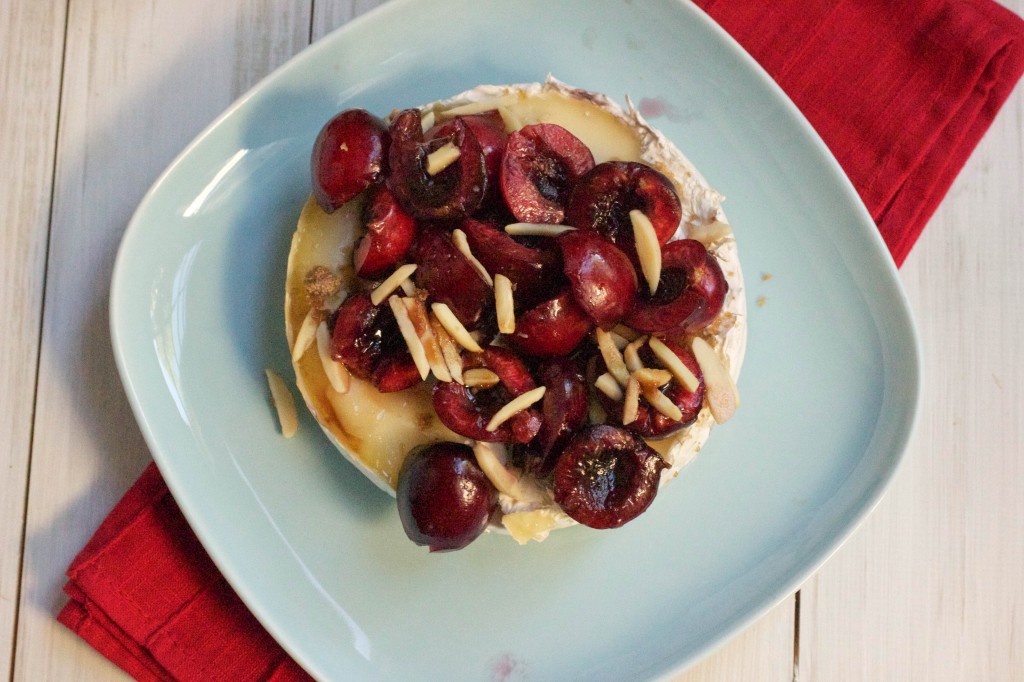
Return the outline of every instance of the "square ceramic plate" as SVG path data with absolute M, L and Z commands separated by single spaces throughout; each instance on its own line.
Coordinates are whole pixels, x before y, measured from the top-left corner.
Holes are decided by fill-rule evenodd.
M 145 197 L 125 235 L 112 282 L 112 328 L 117 360 L 131 402 L 159 467 L 193 527 L 233 586 L 275 637 L 314 675 L 329 680 L 640 680 L 671 674 L 689 664 L 794 590 L 841 542 L 878 499 L 896 467 L 911 429 L 919 388 L 918 350 L 913 325 L 889 256 L 847 179 L 799 113 L 749 57 L 695 7 L 673 0 L 519 0 L 396 0 L 318 42 L 256 87 L 187 148 Z M 638 102 L 726 196 L 747 279 L 750 338 L 740 386 L 743 408 L 642 517 L 614 533 L 573 528 L 524 549 L 503 536 L 486 535 L 462 552 L 431 556 L 405 539 L 391 500 L 342 459 L 307 416 L 294 440 L 281 439 L 268 400 L 263 368 L 291 376 L 283 328 L 283 281 L 291 231 L 309 188 L 309 151 L 320 126 L 341 108 L 360 106 L 380 114 L 455 94 L 478 84 L 541 81 L 550 72 L 567 83 Z

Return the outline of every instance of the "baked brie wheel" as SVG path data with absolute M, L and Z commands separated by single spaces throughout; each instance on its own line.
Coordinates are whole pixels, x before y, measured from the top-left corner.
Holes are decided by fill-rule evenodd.
M 505 530 L 522 544 L 578 522 L 597 528 L 618 527 L 645 511 L 659 489 L 697 455 L 714 425 L 728 420 L 740 403 L 736 385 L 746 345 L 745 296 L 735 237 L 721 207 L 722 199 L 673 143 L 647 123 L 628 101 L 625 109 L 603 95 L 567 86 L 549 77 L 545 83 L 478 87 L 446 100 L 392 113 L 384 122 L 359 109 L 342 112 L 321 130 L 312 157 L 313 191 L 299 217 L 288 260 L 285 300 L 286 331 L 298 389 L 313 416 L 339 451 L 379 487 L 396 497 L 408 537 L 435 550 L 459 549 L 487 530 Z

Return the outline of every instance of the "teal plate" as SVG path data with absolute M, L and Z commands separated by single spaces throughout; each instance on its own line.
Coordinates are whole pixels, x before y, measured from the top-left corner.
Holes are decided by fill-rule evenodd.
M 671 676 L 790 594 L 832 553 L 881 496 L 910 435 L 920 389 L 918 347 L 908 306 L 887 251 L 852 187 L 807 122 L 750 57 L 694 6 L 673 0 L 520 0 L 395 0 L 323 39 L 255 87 L 192 143 L 148 192 L 124 236 L 112 279 L 111 312 L 115 351 L 124 385 L 155 459 L 188 520 L 226 577 L 269 631 L 314 675 L 325 680 L 637 680 Z M 292 376 L 283 330 L 283 282 L 291 232 L 309 189 L 308 156 L 320 125 L 342 108 L 361 106 L 380 113 L 442 98 L 479 84 L 540 81 L 550 72 L 567 83 L 637 102 L 725 196 L 748 283 L 750 340 L 740 385 L 743 405 L 732 422 L 716 430 L 704 451 L 637 521 L 612 532 L 573 528 L 523 548 L 503 536 L 486 535 L 463 551 L 433 556 L 405 539 L 392 501 L 338 454 L 307 415 L 294 439 L 281 438 L 268 399 L 264 367 Z

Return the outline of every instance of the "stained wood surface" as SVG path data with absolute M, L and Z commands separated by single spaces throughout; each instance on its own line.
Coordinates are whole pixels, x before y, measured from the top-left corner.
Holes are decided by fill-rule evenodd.
M 382 0 L 201 1 L 195 0 L 124 2 L 6 0 L 0 7 L 0 169 L 0 306 L 7 320 L 0 346 L 0 668 L 14 680 L 124 680 L 126 676 L 53 620 L 62 604 L 63 570 L 150 459 L 113 368 L 106 307 L 114 253 L 132 211 L 157 175 L 185 144 L 248 87 L 307 44 L 375 6 Z M 1024 361 L 1021 356 L 1024 234 L 1020 188 L 1024 186 L 1024 93 L 1017 89 L 912 253 L 901 274 L 922 333 L 926 382 L 920 421 L 903 466 L 890 492 L 857 532 L 800 591 L 798 637 L 794 597 L 789 598 L 696 666 L 672 678 L 677 682 L 725 680 L 1024 680 L 1024 434 Z M 1024 13 L 1024 0 L 1006 0 L 1010 9 Z

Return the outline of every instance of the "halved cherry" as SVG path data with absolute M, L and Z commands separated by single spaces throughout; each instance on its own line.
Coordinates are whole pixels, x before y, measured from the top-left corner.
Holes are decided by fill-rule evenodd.
M 488 315 L 493 316 L 493 294 L 490 288 L 465 257 L 452 243 L 450 233 L 442 227 L 430 226 L 421 230 L 411 252 L 411 258 L 418 266 L 414 277 L 418 287 L 427 290 L 434 301 L 447 304 L 463 325 L 472 330 L 478 327 Z
M 313 194 L 322 209 L 330 213 L 382 178 L 387 152 L 387 129 L 381 121 L 363 109 L 350 109 L 340 113 L 329 121 L 320 131 L 315 141 L 311 158 Z
M 593 323 L 582 308 L 576 303 L 572 294 L 568 289 L 564 289 L 556 296 L 546 300 L 517 317 L 515 332 L 505 337 L 512 347 L 526 354 L 541 357 L 547 357 L 567 355 L 574 350 L 593 328 Z
M 500 193 L 500 170 L 508 135 L 503 119 L 497 110 L 490 110 L 482 113 L 457 117 L 472 131 L 478 142 L 484 156 L 487 190 L 487 198 Z M 433 128 L 425 134 L 428 139 L 450 137 L 456 134 L 453 121 L 448 121 Z
M 642 397 L 639 402 L 636 419 L 624 427 L 645 438 L 654 439 L 666 437 L 693 423 L 702 408 L 705 394 L 705 384 L 703 376 L 695 357 L 689 349 L 668 339 L 661 340 L 669 348 L 698 379 L 698 388 L 691 392 L 675 378 L 659 390 L 674 404 L 679 408 L 682 415 L 681 420 L 674 420 L 655 409 Z M 621 425 L 623 409 L 623 401 L 615 401 L 598 390 L 596 394 L 610 421 Z M 644 345 L 638 353 L 645 367 L 662 367 L 649 346 Z M 604 372 L 606 367 L 598 355 L 598 373 Z
M 493 431 L 488 431 L 486 427 L 496 412 L 515 397 L 535 388 L 536 384 L 522 360 L 511 350 L 494 346 L 487 346 L 482 354 L 464 355 L 464 365 L 466 369 L 481 367 L 492 370 L 499 378 L 499 384 L 489 388 L 472 389 L 455 382 L 438 382 L 433 389 L 432 400 L 435 411 L 442 423 L 459 435 L 479 441 L 496 442 L 527 442 L 534 438 L 541 427 L 540 415 L 532 408 L 520 412 Z
M 421 115 L 417 109 L 409 109 L 401 112 L 394 118 L 389 129 L 390 136 L 388 185 L 402 207 L 416 218 L 427 220 L 449 220 L 464 217 L 480 206 L 486 190 L 486 177 L 484 156 L 476 137 L 464 122 L 458 119 L 452 120 L 452 134 L 425 141 L 421 125 Z M 433 176 L 427 172 L 427 156 L 449 142 L 458 148 L 460 153 L 456 161 Z
M 454 443 L 436 443 L 417 448 L 407 455 L 399 473 L 396 491 L 398 513 L 407 536 L 417 544 L 428 546 L 431 552 L 456 550 L 465 547 L 483 532 L 498 503 L 497 491 L 477 464 L 471 447 Z
M 503 274 L 515 285 L 515 301 L 517 308 L 529 307 L 541 301 L 550 292 L 552 285 L 560 279 L 559 275 L 557 254 L 551 249 L 532 248 L 521 244 L 504 232 L 485 223 L 470 218 L 462 221 L 461 228 L 465 233 L 473 254 L 492 275 Z
M 717 261 L 698 240 L 685 239 L 670 242 L 662 247 L 662 268 L 658 288 L 653 297 L 645 290 L 640 292 L 632 309 L 625 319 L 628 326 L 643 332 L 663 332 L 669 335 L 692 334 L 709 325 L 721 312 L 728 289 L 728 283 Z
M 566 209 L 566 222 L 574 227 L 593 229 L 631 255 L 635 253 L 633 229 L 629 214 L 630 210 L 639 210 L 651 221 L 660 243 L 665 244 L 676 231 L 682 215 L 680 202 L 672 181 L 653 168 L 638 162 L 609 161 L 596 166 L 575 184 Z
M 569 131 L 555 124 L 540 123 L 526 126 L 509 135 L 501 171 L 501 189 L 507 205 L 519 221 L 535 223 L 561 223 L 565 217 L 565 204 L 576 181 L 595 166 L 593 156 L 587 145 Z
M 555 501 L 571 517 L 580 523 L 598 529 L 619 527 L 635 518 L 647 509 L 657 495 L 660 473 L 668 464 L 638 436 L 630 431 L 609 425 L 597 425 L 582 430 L 566 446 L 554 467 L 553 488 Z
M 411 387 L 420 381 L 420 377 L 393 315 L 387 306 L 377 306 L 372 303 L 368 292 L 361 292 L 348 297 L 334 314 L 331 348 L 332 357 L 343 362 L 348 370 L 357 377 L 369 381 L 382 392 L 398 391 Z
M 370 279 L 381 277 L 407 256 L 416 235 L 416 221 L 396 203 L 392 194 L 385 185 L 379 185 L 371 189 L 363 213 L 363 219 L 367 231 L 358 244 L 354 253 L 354 262 L 357 276 Z
M 528 467 L 536 476 L 543 477 L 550 473 L 563 447 L 586 422 L 588 415 L 588 390 L 584 371 L 579 362 L 569 357 L 558 357 L 545 360 L 537 367 L 538 380 L 546 389 L 541 405 L 543 424 L 536 438 L 527 449 Z
M 607 329 L 619 322 L 631 309 L 636 298 L 637 278 L 635 270 L 628 256 L 610 242 L 595 232 L 588 230 L 573 230 L 560 235 L 557 240 L 563 259 L 563 268 L 575 300 L 597 325 Z

